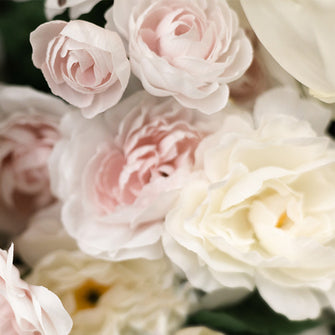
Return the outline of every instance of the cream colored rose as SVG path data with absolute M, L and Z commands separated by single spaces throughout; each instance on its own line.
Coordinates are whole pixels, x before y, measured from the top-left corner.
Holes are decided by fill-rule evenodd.
M 204 168 L 203 175 L 183 189 L 177 206 L 168 213 L 166 220 L 166 233 L 163 240 L 166 253 L 185 273 L 191 284 L 208 292 L 223 288 L 247 289 L 251 291 L 256 287 L 267 303 L 276 311 L 296 320 L 317 317 L 324 306 L 335 306 L 335 151 L 330 139 L 322 135 L 329 118 L 329 112 L 315 103 L 301 100 L 295 92 L 287 89 L 276 89 L 266 93 L 257 100 L 253 117 L 236 113 L 226 117 L 221 131 L 205 139 L 199 146 L 197 153 L 197 163 Z
M 73 318 L 74 324 L 71 335 L 98 335 L 102 334 L 115 335 L 133 334 L 163 335 L 172 334 L 183 322 L 188 311 L 188 297 L 189 291 L 186 286 L 180 285 L 176 279 L 169 262 L 165 259 L 157 261 L 148 261 L 143 259 L 113 263 L 95 259 L 78 252 L 58 251 L 44 258 L 34 269 L 28 280 L 32 283 L 42 283 L 59 296 L 67 310 Z

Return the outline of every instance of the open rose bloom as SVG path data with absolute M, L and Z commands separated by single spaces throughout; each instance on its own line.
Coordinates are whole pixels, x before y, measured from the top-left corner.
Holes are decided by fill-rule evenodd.
M 153 97 L 144 92 L 138 92 L 101 117 L 89 121 L 84 119 L 77 113 L 72 113 L 63 118 L 62 127 L 64 138 L 57 145 L 51 157 L 50 170 L 52 186 L 56 195 L 64 201 L 62 212 L 63 223 L 71 236 L 75 238 L 83 251 L 96 256 L 116 260 L 142 257 L 151 259 L 163 257 L 160 240 L 163 220 L 176 197 L 176 191 L 186 183 L 189 172 L 193 169 L 195 149 L 202 138 L 216 128 L 220 122 L 220 117 L 209 118 L 201 113 L 183 107 L 172 99 L 162 99 Z M 89 137 L 89 144 L 83 145 Z
M 205 139 L 198 147 L 196 163 L 203 166 L 203 176 L 194 178 L 193 183 L 184 188 L 176 205 L 166 216 L 166 232 L 163 239 L 166 253 L 184 272 L 194 286 L 208 292 L 223 289 L 253 290 L 256 286 L 266 302 L 276 311 L 294 320 L 318 317 L 324 305 L 335 307 L 334 295 L 335 285 L 334 261 L 335 257 L 335 152 L 333 143 L 322 134 L 330 112 L 312 102 L 301 100 L 295 92 L 289 89 L 275 89 L 264 94 L 257 100 L 253 118 L 248 114 L 234 113 L 226 117 L 221 130 Z
M 145 89 L 151 94 L 157 96 L 173 96 L 178 102 L 187 107 L 198 109 L 207 114 L 212 114 L 222 109 L 227 103 L 229 95 L 229 89 L 227 84 L 241 77 L 252 61 L 252 51 L 251 44 L 238 24 L 238 19 L 236 14 L 228 5 L 225 0 L 116 0 L 111 10 L 106 13 L 107 27 L 113 30 L 117 29 L 129 43 L 129 55 L 133 73 L 141 80 Z
M 42 286 L 37 286 L 29 285 L 20 278 L 19 272 L 13 265 L 13 247 L 11 247 L 8 253 L 0 249 L 0 333 L 6 335 L 69 335 L 72 325 L 71 319 L 65 310 L 57 296 Z

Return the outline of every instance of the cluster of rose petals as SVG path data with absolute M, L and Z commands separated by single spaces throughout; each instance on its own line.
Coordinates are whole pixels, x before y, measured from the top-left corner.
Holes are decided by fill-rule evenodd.
M 80 109 L 85 117 L 91 118 L 116 104 L 121 98 L 127 86 L 130 74 L 130 66 L 122 41 L 118 34 L 85 21 L 78 20 L 69 22 L 61 21 L 54 21 L 42 24 L 30 34 L 30 40 L 33 50 L 32 59 L 35 66 L 41 70 L 52 92 Z
M 91 120 L 86 120 L 76 113 L 70 113 L 63 118 L 62 127 L 65 136 L 56 146 L 50 161 L 50 171 L 52 188 L 57 196 L 63 200 L 62 221 L 69 234 L 76 240 L 83 251 L 96 256 L 116 260 L 141 257 L 154 259 L 162 256 L 161 241 L 162 221 L 175 198 L 176 192 L 186 181 L 194 162 L 194 152 L 201 139 L 216 128 L 220 122 L 220 116 L 211 118 L 199 112 L 182 107 L 173 98 L 165 99 L 153 97 L 142 91 L 126 99 L 112 110 Z
M 5 335 L 68 335 L 72 326 L 72 321 L 62 305 L 58 297 L 44 287 L 29 285 L 20 278 L 19 272 L 13 265 L 13 245 L 8 252 L 0 249 L 0 333 Z
M 59 296 L 65 307 L 71 315 L 74 323 L 71 335 L 90 335 L 105 334 L 114 335 L 129 334 L 140 335 L 144 334 L 153 335 L 172 335 L 179 328 L 186 318 L 192 296 L 188 285 L 181 285 L 175 275 L 170 263 L 165 258 L 154 261 L 150 261 L 142 259 L 119 262 L 109 262 L 92 258 L 80 252 L 58 251 L 47 256 L 34 268 L 29 278 L 29 282 L 40 285 L 46 285 Z M 93 291 L 96 287 L 103 287 L 96 302 L 90 306 L 79 306 L 82 302 L 78 298 L 77 292 L 81 290 Z
M 133 73 L 141 80 L 145 89 L 151 94 L 157 96 L 172 96 L 183 105 L 190 108 L 195 108 L 207 114 L 212 114 L 222 109 L 227 103 L 229 95 L 229 89 L 227 84 L 239 78 L 249 66 L 252 60 L 252 49 L 251 44 L 238 24 L 238 18 L 236 14 L 224 0 L 115 0 L 112 8 L 106 14 L 107 28 L 112 29 L 116 28 L 129 42 L 129 55 Z
M 196 163 L 203 167 L 203 176 L 184 188 L 176 205 L 167 215 L 163 245 L 168 256 L 184 270 L 191 284 L 209 292 L 222 288 L 232 288 L 252 291 L 256 286 L 264 300 L 276 311 L 294 320 L 317 317 L 324 306 L 335 306 L 335 151 L 330 139 L 323 135 L 330 116 L 330 112 L 314 102 L 301 100 L 295 91 L 280 88 L 264 93 L 256 102 L 253 118 L 248 114 L 234 113 L 227 116 L 220 131 L 208 137 L 200 144 L 196 153 Z
M 46 94 L 37 92 L 27 87 L 9 86 L 2 86 L 0 90 L 0 142 L 1 146 L 0 155 L 0 197 L 4 207 L 27 215 L 50 204 L 54 199 L 50 191 L 48 167 L 48 159 L 55 144 L 60 137 L 58 129 L 61 116 L 69 109 L 61 100 Z M 20 228 L 14 225 L 9 229 L 13 232 Z
M 102 0 L 45 0 L 45 14 L 48 20 L 50 20 L 54 17 L 64 12 L 69 7 L 69 15 L 71 19 L 76 19 L 82 14 L 90 12 L 93 7 Z

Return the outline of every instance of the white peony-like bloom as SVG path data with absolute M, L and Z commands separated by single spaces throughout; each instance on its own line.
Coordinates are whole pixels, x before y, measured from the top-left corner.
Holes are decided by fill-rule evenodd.
M 334 63 L 335 27 L 333 23 L 333 19 L 335 14 L 335 2 L 331 0 L 255 0 L 251 1 L 247 0 L 240 0 L 246 15 L 253 29 L 262 43 L 281 66 L 295 78 L 310 89 L 310 93 L 324 102 L 335 103 L 335 68 Z
M 231 9 L 225 0 L 115 0 L 112 8 L 106 12 L 107 28 L 112 30 L 117 29 L 129 43 L 129 56 L 133 72 L 141 81 L 145 89 L 151 94 L 157 96 L 172 96 L 185 107 L 197 109 L 207 114 L 211 114 L 219 111 L 226 106 L 229 96 L 229 89 L 227 84 L 241 77 L 252 61 L 252 46 L 240 27 L 236 13 Z
M 54 149 L 50 162 L 50 171 L 52 187 L 55 193 L 64 203 L 62 210 L 62 221 L 67 231 L 77 242 L 83 252 L 106 259 L 119 260 L 143 257 L 149 259 L 156 259 L 163 256 L 161 241 L 162 226 L 166 213 L 171 207 L 176 197 L 178 189 L 187 182 L 188 176 L 194 165 L 194 152 L 202 138 L 216 129 L 220 125 L 221 115 L 211 118 L 201 113 L 181 106 L 173 98 L 165 99 L 153 97 L 142 91 L 125 100 L 110 111 L 89 121 L 74 113 L 68 115 L 62 119 L 63 138 Z
M 292 89 L 279 88 L 266 92 L 256 102 L 253 118 L 246 114 L 233 113 L 227 116 L 220 131 L 203 140 L 196 153 L 196 163 L 203 167 L 203 175 L 196 178 L 192 184 L 184 188 L 174 209 L 169 212 L 166 219 L 166 230 L 163 241 L 166 253 L 185 273 L 192 285 L 209 292 L 222 288 L 232 288 L 251 291 L 256 287 L 264 299 L 275 311 L 295 320 L 317 317 L 324 306 L 335 306 L 335 151 L 329 138 L 322 136 L 330 115 L 329 111 L 314 102 L 301 100 Z
M 60 218 L 61 204 L 58 202 L 38 212 L 29 220 L 29 224 L 26 230 L 15 239 L 16 251 L 28 266 L 34 267 L 39 260 L 49 253 L 58 249 L 73 250 L 77 250 L 77 243 L 68 235 L 63 226 Z
M 13 245 L 8 252 L 0 249 L 0 334 L 7 335 L 69 335 L 72 325 L 72 321 L 56 295 L 45 288 L 45 287 L 30 285 L 20 279 L 19 271 L 13 266 Z
M 34 269 L 28 280 L 33 283 L 46 285 L 59 296 L 65 307 L 72 317 L 74 324 L 71 335 L 99 335 L 103 334 L 114 335 L 124 335 L 128 334 L 137 335 L 165 335 L 172 334 L 184 321 L 188 311 L 190 292 L 188 286 L 180 285 L 176 279 L 170 263 L 165 258 L 158 261 L 150 261 L 142 259 L 122 262 L 109 262 L 92 258 L 80 252 L 58 251 L 44 258 Z

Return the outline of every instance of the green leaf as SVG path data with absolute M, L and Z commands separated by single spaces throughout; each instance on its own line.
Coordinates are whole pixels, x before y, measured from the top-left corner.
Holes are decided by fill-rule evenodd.
M 257 292 L 238 304 L 229 307 L 219 308 L 211 311 L 207 310 L 202 310 L 195 313 L 188 318 L 187 325 L 203 325 L 213 329 L 233 335 L 237 334 L 252 335 L 290 335 L 297 334 L 305 330 L 313 328 L 324 323 L 322 319 L 298 321 L 292 321 L 280 314 L 275 313 L 262 299 Z

